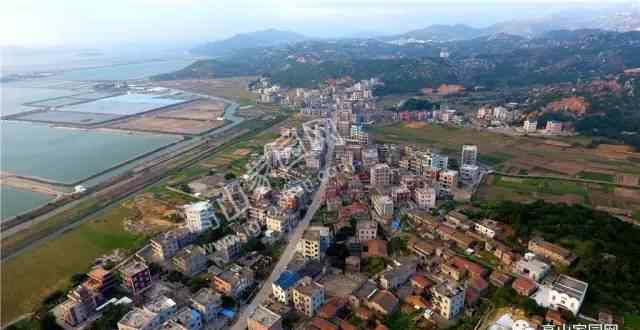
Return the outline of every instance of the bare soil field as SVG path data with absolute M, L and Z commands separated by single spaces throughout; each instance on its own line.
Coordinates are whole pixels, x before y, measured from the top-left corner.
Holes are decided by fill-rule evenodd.
M 113 126 L 110 128 L 139 131 L 158 132 L 171 134 L 190 135 L 198 134 L 208 130 L 223 126 L 224 122 L 219 120 L 212 121 L 208 121 L 185 119 L 168 118 L 155 116 L 146 116 L 142 117 L 134 118 L 124 123 L 120 123 Z
M 159 85 L 166 87 L 179 89 L 209 95 L 227 98 L 235 101 L 242 105 L 255 104 L 256 97 L 247 89 L 248 84 L 257 78 L 256 77 L 239 77 L 219 79 L 210 79 L 202 80 L 198 79 L 186 80 L 164 81 L 158 82 Z
M 479 160 L 483 163 L 490 165 L 497 170 L 506 171 L 513 174 L 561 175 L 577 178 L 581 172 L 614 173 L 621 175 L 632 175 L 624 180 L 634 181 L 633 176 L 640 176 L 640 163 L 629 158 L 639 153 L 627 146 L 602 145 L 595 149 L 583 147 L 587 144 L 584 137 L 570 138 L 560 140 L 544 138 L 508 136 L 487 131 L 465 128 L 444 127 L 439 125 L 429 124 L 416 126 L 411 123 L 373 128 L 374 138 L 379 142 L 386 142 L 404 144 L 415 144 L 427 147 L 434 147 L 454 157 L 459 157 L 459 150 L 463 144 L 476 144 L 479 148 Z
M 157 117 L 170 118 L 175 118 L 197 120 L 204 120 L 215 121 L 224 114 L 225 103 L 221 101 L 209 100 L 199 100 L 197 101 L 191 102 L 173 107 L 170 108 L 157 114 Z

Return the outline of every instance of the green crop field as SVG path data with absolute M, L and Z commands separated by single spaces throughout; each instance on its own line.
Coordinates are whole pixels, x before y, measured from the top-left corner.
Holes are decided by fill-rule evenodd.
M 94 259 L 119 248 L 131 250 L 141 245 L 143 241 L 143 237 L 125 231 L 123 224 L 123 219 L 134 216 L 134 210 L 119 206 L 105 210 L 88 221 L 64 233 L 60 236 L 28 250 L 9 260 L 2 263 L 2 306 L 3 324 L 38 306 L 42 299 L 55 290 L 66 289 L 69 284 L 68 279 L 75 273 L 88 271 Z

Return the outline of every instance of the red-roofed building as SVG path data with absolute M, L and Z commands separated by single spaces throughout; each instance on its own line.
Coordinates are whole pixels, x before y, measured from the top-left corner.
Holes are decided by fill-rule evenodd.
M 350 323 L 344 320 L 340 320 L 339 325 L 340 329 L 343 330 L 358 330 L 358 328 Z
M 489 285 L 487 281 L 484 278 L 476 276 L 473 276 L 468 282 L 468 287 L 472 288 L 474 290 L 480 295 L 484 295 L 488 291 Z
M 415 274 L 410 278 L 410 282 L 414 289 L 416 293 L 421 293 L 426 290 L 427 290 L 432 287 L 435 283 L 424 276 L 419 274 Z
M 432 304 L 427 301 L 422 297 L 417 295 L 409 295 L 411 296 L 407 296 L 404 300 L 404 304 L 405 303 L 411 306 L 416 310 L 421 309 L 427 309 L 432 307 Z
M 453 258 L 453 264 L 457 267 L 461 269 L 465 269 L 472 275 L 470 276 L 482 277 L 486 276 L 489 272 L 489 270 L 485 268 L 478 264 L 468 260 L 457 256 Z
M 340 208 L 338 217 L 340 222 L 344 221 L 348 221 L 352 217 L 357 217 L 361 215 L 365 215 L 368 219 L 369 210 L 369 206 L 365 204 L 356 202 L 344 207 Z
M 381 257 L 388 257 L 387 245 L 387 241 L 383 240 L 368 240 L 364 245 L 364 250 L 362 254 L 365 257 L 372 257 L 376 256 Z
M 519 295 L 526 296 L 530 296 L 537 288 L 537 284 L 533 281 L 527 278 L 520 276 L 513 282 L 512 287 Z
M 480 299 L 480 295 L 476 290 L 469 288 L 467 288 L 465 292 L 465 299 L 464 301 L 467 306 L 472 306 L 476 304 L 479 300 Z
M 346 304 L 346 300 L 341 298 L 335 297 L 326 302 L 323 306 L 321 306 L 317 313 L 317 316 L 327 319 L 331 319 L 335 317 L 341 309 L 343 309 Z
M 338 326 L 328 321 L 318 317 L 314 317 L 311 321 L 307 326 L 306 329 L 309 330 L 338 330 Z
M 370 319 L 373 315 L 373 314 L 368 308 L 362 307 L 358 307 L 354 312 L 355 315 L 360 319 L 366 321 Z

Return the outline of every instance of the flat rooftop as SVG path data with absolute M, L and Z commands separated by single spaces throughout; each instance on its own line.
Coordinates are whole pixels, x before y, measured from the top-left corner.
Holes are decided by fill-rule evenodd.
M 577 299 L 582 300 L 586 294 L 588 283 L 584 282 L 568 276 L 564 275 L 559 275 L 552 283 L 552 289 L 561 293 L 567 294 L 569 296 Z
M 261 305 L 259 305 L 250 317 L 250 319 L 255 321 L 267 328 L 269 328 L 281 319 L 281 316 L 275 313 Z

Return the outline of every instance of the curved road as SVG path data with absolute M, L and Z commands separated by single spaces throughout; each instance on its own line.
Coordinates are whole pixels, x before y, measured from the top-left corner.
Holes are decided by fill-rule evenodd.
M 229 329 L 236 330 L 243 330 L 247 328 L 247 321 L 249 317 L 256 309 L 269 295 L 272 289 L 271 284 L 277 280 L 277 279 L 294 257 L 296 250 L 296 245 L 309 225 L 314 215 L 322 204 L 328 181 L 330 175 L 324 175 L 319 187 L 314 194 L 313 199 L 304 217 L 289 236 L 289 240 L 284 252 L 281 256 L 269 277 L 264 281 L 260 290 L 254 297 L 250 304 L 246 305 L 238 315 L 235 324 Z M 333 158 L 333 146 L 332 139 L 327 139 L 328 143 L 328 149 L 325 158 L 325 170 L 330 169 Z

